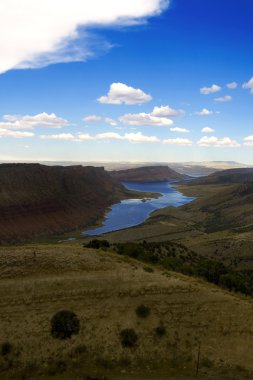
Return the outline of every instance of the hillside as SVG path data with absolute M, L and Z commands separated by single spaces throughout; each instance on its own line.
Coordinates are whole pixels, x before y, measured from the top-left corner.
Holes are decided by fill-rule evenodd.
M 134 182 L 153 182 L 157 181 L 176 180 L 181 180 L 187 178 L 188 176 L 180 174 L 175 171 L 167 166 L 146 166 L 142 167 L 116 171 L 110 171 L 111 176 L 119 181 Z
M 12 242 L 21 239 L 28 239 L 39 236 L 59 233 L 76 229 L 82 226 L 94 225 L 98 219 L 103 217 L 105 210 L 114 203 L 121 199 L 129 197 L 130 192 L 114 179 L 102 168 L 75 166 L 66 167 L 54 166 L 50 167 L 38 164 L 1 164 L 0 169 L 0 242 Z
M 249 182 L 253 182 L 253 168 L 240 168 L 238 169 L 231 169 L 219 171 L 211 174 L 206 177 L 195 179 L 189 182 L 188 185 L 190 186 L 210 184 L 229 184 L 238 183 Z
M 135 260 L 106 251 L 99 251 L 92 249 L 84 249 L 81 245 L 68 243 L 67 245 L 37 245 L 0 248 L 0 339 L 2 354 L 0 354 L 0 380 L 19 379 L 39 379 L 47 380 L 53 378 L 58 380 L 81 379 L 174 379 L 189 379 L 195 376 L 198 353 L 200 354 L 199 369 L 199 379 L 241 379 L 252 379 L 253 331 L 253 299 L 230 293 L 208 283 L 163 269 L 152 265 L 148 266 Z M 54 338 L 50 333 L 50 320 L 55 313 L 63 309 L 75 312 L 80 322 L 80 331 L 70 339 L 62 340 Z M 123 346 L 120 332 L 125 329 L 133 329 L 137 337 L 137 342 L 131 347 Z M 149 314 L 136 313 L 137 308 L 144 305 Z

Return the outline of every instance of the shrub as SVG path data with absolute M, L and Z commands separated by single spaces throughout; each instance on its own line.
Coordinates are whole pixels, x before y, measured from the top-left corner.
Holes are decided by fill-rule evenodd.
M 139 305 L 136 309 L 136 315 L 141 318 L 147 318 L 150 314 L 150 308 L 144 305 Z
M 110 247 L 110 243 L 106 240 L 92 239 L 94 240 L 92 240 L 88 243 L 85 245 L 84 246 L 84 247 L 96 249 L 104 248 L 108 248 Z
M 149 273 L 153 273 L 154 272 L 153 268 L 146 266 L 147 267 L 143 267 L 144 271 L 148 272 Z
M 63 310 L 58 312 L 52 317 L 51 322 L 51 334 L 54 338 L 61 339 L 67 339 L 71 338 L 72 335 L 77 334 L 79 333 L 80 327 L 80 322 L 75 313 L 71 311 Z
M 4 342 L 1 346 L 1 354 L 2 356 L 6 356 L 10 354 L 13 350 L 13 347 L 11 343 L 7 341 L 8 342 Z
M 137 346 L 138 336 L 134 330 L 135 329 L 122 329 L 120 333 L 120 338 L 122 346 L 128 348 L 132 348 L 136 346 L 136 344 Z
M 159 326 L 155 328 L 155 335 L 158 337 L 164 337 L 162 336 L 166 335 L 166 329 L 163 325 L 159 325 Z

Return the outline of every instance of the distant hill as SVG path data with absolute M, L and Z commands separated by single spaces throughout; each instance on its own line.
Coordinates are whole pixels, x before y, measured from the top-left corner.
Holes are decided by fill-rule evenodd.
M 167 166 L 146 166 L 142 167 L 124 170 L 114 171 L 110 172 L 112 177 L 120 181 L 137 182 L 150 182 L 170 180 L 181 180 L 187 178 L 188 176 L 180 174 L 175 171 Z
M 76 229 L 82 226 L 93 225 L 98 219 L 103 217 L 105 210 L 114 203 L 130 196 L 121 184 L 114 179 L 102 168 L 75 166 L 66 167 L 56 166 L 50 167 L 38 164 L 1 164 L 0 169 L 0 242 L 11 242 L 20 239 L 25 239 L 43 235 L 54 234 Z
M 230 184 L 248 182 L 253 182 L 253 168 L 235 168 L 237 169 L 232 169 L 220 171 L 213 173 L 206 177 L 195 179 L 189 183 L 190 186 L 194 185 L 215 184 Z

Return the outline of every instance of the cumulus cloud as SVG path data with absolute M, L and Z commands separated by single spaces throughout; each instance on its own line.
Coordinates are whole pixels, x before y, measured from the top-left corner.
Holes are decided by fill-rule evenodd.
M 207 108 L 203 108 L 201 111 L 194 113 L 201 116 L 205 116 L 210 115 L 214 113 L 214 111 L 206 109 Z
M 251 135 L 244 138 L 244 145 L 246 146 L 253 147 L 253 135 Z
M 187 139 L 180 138 L 176 138 L 174 139 L 169 139 L 163 140 L 163 144 L 173 145 L 190 146 L 194 143 L 191 140 Z
M 185 133 L 191 132 L 189 130 L 185 128 L 175 127 L 174 128 L 170 128 L 170 131 L 174 132 Z
M 232 90 L 237 88 L 238 84 L 236 82 L 232 82 L 230 83 L 229 83 L 225 86 L 228 86 L 226 87 Z
M 204 87 L 200 89 L 200 93 L 206 95 L 213 93 L 218 92 L 222 89 L 220 86 L 214 84 L 210 87 Z
M 134 125 L 145 126 L 169 126 L 173 125 L 173 121 L 172 120 L 165 117 L 161 117 L 153 116 L 149 113 L 139 113 L 137 114 L 126 114 L 120 117 L 119 116 L 119 121 L 127 125 L 136 126 Z
M 208 127 L 203 127 L 201 131 L 203 133 L 211 133 L 215 131 L 214 129 L 207 126 Z
M 253 76 L 248 82 L 244 83 L 242 87 L 246 89 L 250 89 L 251 94 L 253 94 Z
M 232 96 L 228 95 L 227 96 L 215 98 L 215 101 L 220 102 L 230 102 L 232 100 Z
M 113 0 L 96 0 L 90 1 L 76 0 L 1 0 L 0 25 L 0 44 L 1 50 L 0 73 L 16 68 L 26 68 L 43 67 L 53 63 L 76 61 L 83 61 L 93 55 L 93 46 L 87 29 L 94 27 L 107 27 L 116 25 L 127 26 L 135 25 L 147 18 L 161 13 L 169 4 L 169 0 L 129 0 L 125 1 Z
M 182 110 L 176 110 L 172 108 L 169 106 L 162 106 L 158 107 L 156 106 L 151 113 L 152 116 L 161 117 L 166 117 L 170 116 L 171 117 L 176 116 L 180 116 L 184 114 L 184 111 Z
M 97 139 L 120 139 L 123 137 L 117 133 L 113 132 L 107 132 L 105 133 L 98 134 L 94 137 Z
M 109 90 L 108 94 L 106 96 L 102 96 L 97 100 L 101 103 L 120 105 L 121 104 L 131 105 L 136 104 L 142 104 L 150 101 L 152 98 L 151 96 L 140 89 L 137 89 L 122 83 L 112 83 Z
M 102 117 L 94 115 L 90 115 L 85 117 L 84 116 L 83 121 L 90 123 L 100 122 L 102 121 Z
M 25 131 L 15 131 L 2 128 L 0 128 L 0 137 L 5 137 L 20 138 L 33 137 L 34 135 L 34 133 Z
M 114 119 L 110 118 L 106 117 L 108 118 L 105 118 L 105 121 L 106 123 L 111 125 L 112 126 L 117 126 L 117 123 Z
M 67 133 L 62 133 L 58 134 L 48 135 L 43 134 L 45 135 L 40 135 L 40 138 L 43 139 L 51 139 L 60 140 L 71 141 L 75 140 L 75 136 L 73 134 Z
M 78 132 L 76 137 L 75 140 L 78 141 L 89 141 L 94 139 L 90 134 L 86 133 L 84 133 Z
M 152 143 L 159 142 L 160 140 L 155 136 L 146 136 L 141 133 L 142 132 L 138 132 L 136 133 L 126 133 L 123 138 L 126 140 L 127 140 L 132 143 L 145 143 L 143 142 Z
M 36 127 L 41 127 L 54 128 L 58 129 L 69 125 L 68 121 L 62 118 L 57 116 L 54 113 L 48 114 L 44 112 L 36 115 L 27 115 L 23 116 L 19 115 L 4 115 L 3 118 L 4 122 L 0 122 L 0 128 L 13 129 L 19 130 L 22 129 L 33 129 Z
M 241 145 L 235 140 L 233 140 L 228 137 L 225 137 L 220 139 L 214 136 L 203 136 L 197 143 L 198 145 L 204 147 L 228 147 L 235 148 L 233 147 L 238 147 Z

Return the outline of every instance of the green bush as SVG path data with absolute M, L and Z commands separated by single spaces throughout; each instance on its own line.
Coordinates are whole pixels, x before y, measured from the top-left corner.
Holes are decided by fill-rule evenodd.
M 156 327 L 154 331 L 155 331 L 155 335 L 158 337 L 162 337 L 166 335 L 166 328 L 162 325 L 160 325 Z
M 104 248 L 108 248 L 110 247 L 110 243 L 106 240 L 92 239 L 94 240 L 92 240 L 88 243 L 85 245 L 84 246 L 84 247 L 96 249 Z
M 122 346 L 128 348 L 132 348 L 136 346 L 136 344 L 137 346 L 138 336 L 134 330 L 135 329 L 122 329 L 120 333 L 120 338 Z
M 136 311 L 136 315 L 141 318 L 147 318 L 150 314 L 150 308 L 142 304 L 137 307 L 135 311 Z
M 2 356 L 6 356 L 10 354 L 13 350 L 13 347 L 11 343 L 7 341 L 3 343 L 2 342 L 1 349 L 1 354 Z
M 67 339 L 71 338 L 72 335 L 77 334 L 79 333 L 80 327 L 80 322 L 75 313 L 71 311 L 63 310 L 58 312 L 52 317 L 51 322 L 51 334 L 54 338 L 61 339 Z

